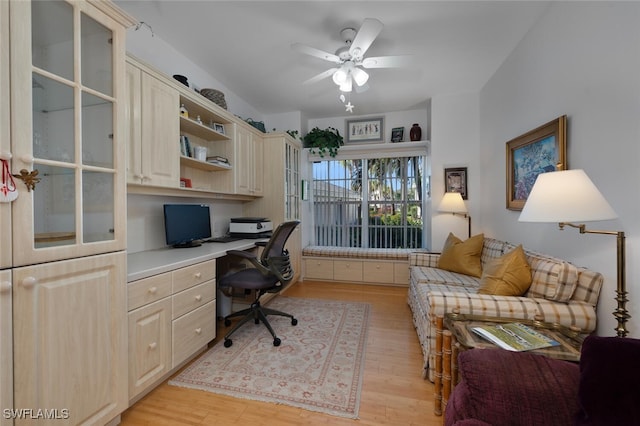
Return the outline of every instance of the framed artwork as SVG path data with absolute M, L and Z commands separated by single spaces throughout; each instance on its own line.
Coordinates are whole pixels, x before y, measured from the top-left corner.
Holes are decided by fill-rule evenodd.
M 384 117 L 377 117 L 375 118 L 369 118 L 354 120 L 346 120 L 346 143 L 371 142 L 383 142 L 384 138 Z
M 467 183 L 467 167 L 459 167 L 457 168 L 445 168 L 445 192 L 456 192 L 460 193 L 463 199 L 466 200 L 468 199 Z
M 563 115 L 506 143 L 507 168 L 506 173 L 507 184 L 506 195 L 506 208 L 512 210 L 522 210 L 522 209 L 538 175 L 547 172 L 567 169 L 566 148 L 566 115 Z
M 402 142 L 404 137 L 404 127 L 397 127 L 392 129 L 391 136 L 391 142 Z
M 225 134 L 224 124 L 215 123 L 214 124 L 214 130 L 218 132 L 218 133 Z

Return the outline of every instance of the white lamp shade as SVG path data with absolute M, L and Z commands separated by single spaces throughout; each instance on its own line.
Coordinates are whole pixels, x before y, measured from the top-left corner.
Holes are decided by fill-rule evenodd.
M 467 209 L 465 204 L 460 193 L 454 192 L 447 192 L 443 197 L 438 208 L 438 212 L 457 213 L 467 213 Z
M 359 87 L 364 85 L 368 81 L 369 75 L 368 73 L 361 69 L 355 66 L 352 70 L 352 75 L 354 80 Z
M 333 75 L 332 78 L 335 84 L 339 85 L 343 84 L 346 80 L 348 76 L 348 72 L 343 68 L 339 68 Z
M 518 220 L 522 222 L 581 222 L 607 220 L 618 218 L 615 212 L 583 170 L 577 169 L 543 173 L 538 176 L 523 208 Z

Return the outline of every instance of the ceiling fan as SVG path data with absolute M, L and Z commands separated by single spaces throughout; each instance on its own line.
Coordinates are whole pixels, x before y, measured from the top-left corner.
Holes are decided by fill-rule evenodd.
M 346 45 L 338 48 L 334 54 L 299 43 L 294 43 L 291 47 L 295 50 L 333 63 L 337 65 L 305 81 L 304 84 L 315 83 L 331 76 L 335 84 L 339 86 L 342 92 L 351 92 L 355 81 L 356 87 L 362 87 L 368 82 L 369 74 L 363 69 L 401 67 L 408 64 L 410 56 L 396 56 L 364 57 L 365 53 L 380 33 L 384 26 L 381 21 L 373 18 L 365 18 L 358 32 L 353 28 L 344 28 L 340 34 Z

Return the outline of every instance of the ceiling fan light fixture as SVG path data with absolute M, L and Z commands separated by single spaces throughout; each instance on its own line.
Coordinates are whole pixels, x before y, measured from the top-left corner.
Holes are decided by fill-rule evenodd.
M 367 83 L 367 82 L 369 78 L 369 74 L 365 71 L 357 67 L 354 67 L 352 71 L 352 75 L 355 82 L 359 87 L 362 86 Z
M 340 85 L 340 90 L 343 92 L 351 92 L 352 90 L 352 82 L 351 78 L 348 78 L 344 83 Z
M 346 82 L 348 78 L 348 72 L 343 68 L 339 68 L 333 75 L 333 80 L 335 84 L 340 86 Z

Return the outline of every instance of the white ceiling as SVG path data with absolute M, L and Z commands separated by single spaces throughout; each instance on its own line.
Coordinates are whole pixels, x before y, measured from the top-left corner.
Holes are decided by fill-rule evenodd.
M 155 35 L 167 42 L 263 114 L 301 111 L 304 117 L 315 118 L 349 115 L 338 98 L 339 92 L 331 78 L 309 85 L 301 84 L 306 80 L 332 67 L 331 63 L 293 51 L 290 44 L 298 42 L 333 53 L 344 44 L 340 37 L 340 30 L 346 27 L 358 28 L 364 18 L 378 18 L 385 26 L 365 56 L 412 55 L 415 63 L 408 69 L 370 69 L 369 89 L 362 93 L 351 92 L 350 100 L 355 106 L 353 115 L 361 115 L 420 108 L 430 98 L 437 95 L 479 90 L 549 6 L 549 2 L 535 1 L 339 1 L 218 1 L 116 0 L 117 4 L 136 18 L 150 25 Z

